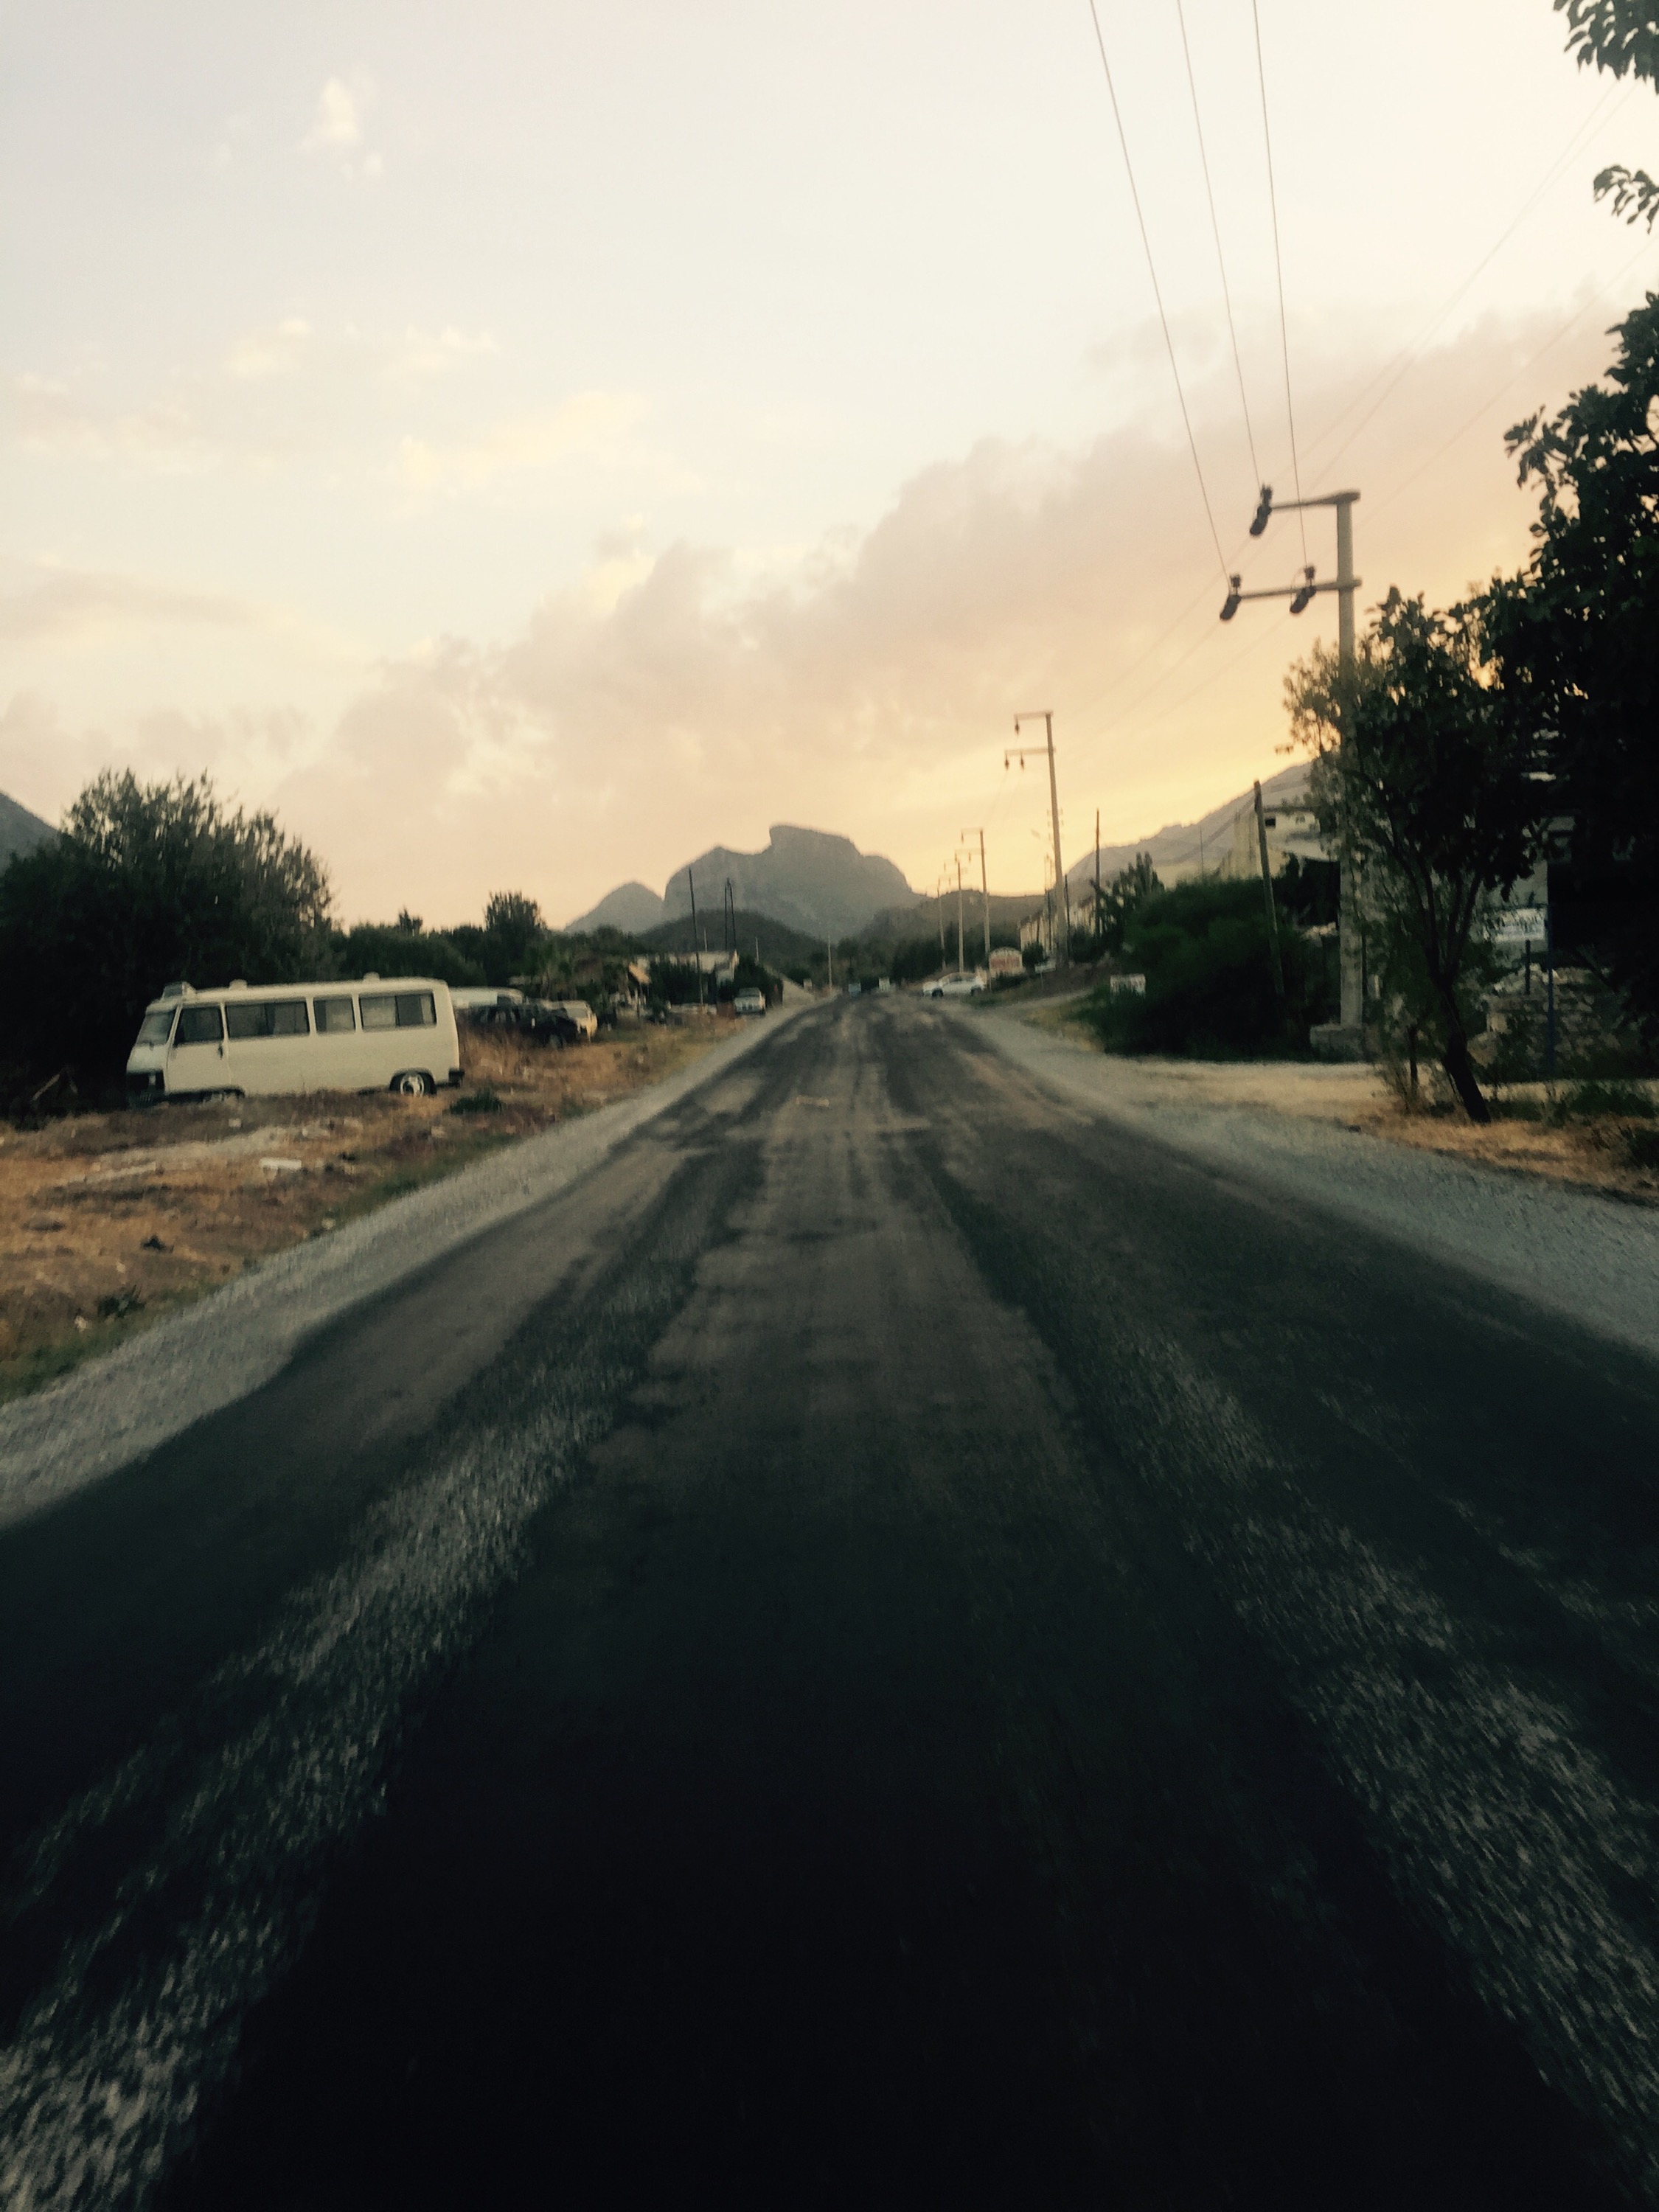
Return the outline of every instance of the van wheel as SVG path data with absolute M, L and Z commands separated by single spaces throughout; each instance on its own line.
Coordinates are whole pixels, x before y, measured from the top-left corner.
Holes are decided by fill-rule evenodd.
M 421 1097 L 431 1095 L 436 1087 L 429 1076 L 420 1071 L 404 1071 L 393 1077 L 389 1087 L 394 1094 L 404 1097 Z

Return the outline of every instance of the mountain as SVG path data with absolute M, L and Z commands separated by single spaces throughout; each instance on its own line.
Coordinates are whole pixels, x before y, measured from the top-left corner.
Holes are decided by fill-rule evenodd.
M 603 927 L 612 927 L 625 934 L 642 935 L 657 927 L 665 916 L 664 899 L 642 884 L 631 881 L 611 890 L 588 913 L 565 926 L 571 933 L 586 933 Z
M 862 854 L 847 837 L 788 825 L 775 825 L 767 848 L 754 854 L 714 848 L 673 873 L 661 899 L 637 883 L 620 887 L 566 928 L 574 933 L 605 925 L 641 932 L 690 913 L 694 884 L 699 921 L 708 916 L 709 943 L 714 943 L 728 880 L 737 908 L 769 917 L 813 939 L 854 935 L 884 908 L 915 905 L 918 899 L 895 864 L 879 856 Z
M 33 851 L 56 834 L 52 826 L 5 794 L 0 793 L 0 870 L 12 860 Z
M 1139 853 L 1148 853 L 1158 877 L 1168 885 L 1206 872 L 1214 874 L 1232 848 L 1234 822 L 1243 809 L 1253 808 L 1254 792 L 1248 790 L 1193 823 L 1166 825 L 1155 833 L 1132 844 L 1101 848 L 1099 865 L 1102 882 L 1132 864 Z M 1310 763 L 1299 761 L 1262 781 L 1263 804 L 1269 812 L 1306 793 Z M 1066 877 L 1076 899 L 1094 878 L 1095 857 L 1092 845 L 1066 866 Z

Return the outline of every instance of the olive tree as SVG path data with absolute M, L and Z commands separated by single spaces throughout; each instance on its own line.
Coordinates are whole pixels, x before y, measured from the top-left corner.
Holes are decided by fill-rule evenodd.
M 1503 693 L 1493 682 L 1479 607 L 1436 611 L 1395 590 L 1375 612 L 1349 671 L 1324 647 L 1292 668 L 1285 682 L 1293 737 L 1315 757 L 1310 793 L 1323 832 L 1359 863 L 1370 925 L 1382 934 L 1384 972 L 1408 1002 L 1407 1017 L 1436 1041 L 1448 1077 L 1472 1121 L 1491 1118 L 1470 1059 L 1471 988 L 1482 941 L 1477 927 L 1492 897 L 1528 872 L 1540 849 L 1553 803 L 1538 747 L 1516 728 Z

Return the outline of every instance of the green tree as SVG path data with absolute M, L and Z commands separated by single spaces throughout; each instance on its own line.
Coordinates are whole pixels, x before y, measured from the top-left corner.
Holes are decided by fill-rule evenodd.
M 1492 670 L 1479 606 L 1437 611 L 1395 589 L 1375 614 L 1349 672 L 1328 647 L 1319 647 L 1285 679 L 1293 736 L 1315 756 L 1310 793 L 1324 834 L 1357 856 L 1372 933 L 1382 936 L 1380 967 L 1394 988 L 1414 999 L 1407 1018 L 1435 1039 L 1447 1074 L 1472 1121 L 1491 1118 L 1470 1060 L 1471 994 L 1482 960 L 1478 924 L 1492 896 L 1528 872 L 1540 848 L 1553 800 L 1548 782 L 1538 779 L 1542 749 L 1516 726 Z
M 1650 1033 L 1659 1028 L 1659 296 L 1651 294 L 1616 327 L 1619 350 L 1604 383 L 1585 386 L 1553 417 L 1538 412 L 1507 434 L 1522 484 L 1536 483 L 1541 494 L 1532 557 L 1521 574 L 1495 582 L 1486 597 L 1482 618 L 1512 714 L 1542 749 L 1557 779 L 1556 811 L 1570 817 L 1573 872 L 1601 886 L 1596 953 Z
M 327 966 L 330 892 L 323 866 L 265 811 L 228 813 L 208 778 L 143 786 L 130 773 L 105 772 L 86 787 L 67 811 L 59 837 L 12 862 L 0 878 L 0 953 L 12 975 L 28 979 L 9 1023 L 9 1084 L 15 1097 L 64 1069 L 83 1092 L 106 1093 L 118 1082 L 144 1006 L 167 981 L 276 982 Z
M 1659 87 L 1659 8 L 1654 0 L 1554 0 L 1555 9 L 1566 15 L 1569 27 L 1568 52 L 1575 53 L 1580 66 L 1593 66 L 1621 80 L 1626 74 Z M 1593 184 L 1596 198 L 1613 198 L 1614 215 L 1632 223 L 1644 219 L 1650 229 L 1659 215 L 1659 184 L 1647 172 L 1614 164 L 1599 173 Z
M 1259 883 L 1211 877 L 1152 892 L 1134 904 L 1125 924 L 1121 950 L 1124 967 L 1145 976 L 1144 993 L 1113 988 L 1109 979 L 1091 994 L 1086 1015 L 1110 1050 L 1201 1057 L 1278 1055 L 1305 1049 L 1309 1024 L 1326 1015 L 1328 993 L 1321 943 L 1287 927 L 1289 916 L 1281 913 L 1281 939 L 1287 998 L 1282 1001 L 1275 989 L 1264 903 Z
M 507 985 L 514 975 L 527 973 L 534 967 L 545 931 L 539 903 L 520 892 L 499 892 L 488 898 L 484 916 L 484 964 L 489 982 Z

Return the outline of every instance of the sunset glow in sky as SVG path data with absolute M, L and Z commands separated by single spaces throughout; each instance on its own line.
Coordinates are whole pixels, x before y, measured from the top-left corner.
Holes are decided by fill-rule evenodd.
M 346 920 L 410 907 L 434 922 L 473 916 L 492 888 L 521 887 L 562 921 L 628 877 L 653 884 L 706 845 L 758 846 L 778 820 L 844 831 L 929 890 L 963 823 L 988 823 L 994 889 L 1037 884 L 1047 786 L 1001 766 L 1015 708 L 1054 708 L 1067 847 L 1126 840 L 1199 812 L 1278 764 L 1284 668 L 1335 621 L 1328 600 L 1297 622 L 1268 606 L 1218 624 L 1224 582 L 1183 434 L 1086 1 L 515 0 L 250 8 L 9 1 L 0 118 L 0 787 L 52 819 L 97 766 L 212 772 L 224 791 L 276 809 L 328 861 Z M 1355 486 L 1365 601 L 1396 583 L 1443 600 L 1524 556 L 1531 511 L 1502 449 L 1503 428 L 1605 368 L 1607 326 L 1659 278 L 1659 244 L 1592 203 L 1596 168 L 1659 158 L 1659 101 L 1574 67 L 1547 0 L 1261 0 L 1303 487 Z M 1247 540 L 1255 489 L 1206 204 L 1175 0 L 1099 9 L 1218 528 L 1252 584 L 1288 581 L 1304 556 L 1293 521 Z M 1291 476 L 1250 0 L 1184 0 L 1260 469 L 1285 494 Z M 1306 556 L 1328 574 L 1334 537 L 1313 519 Z

